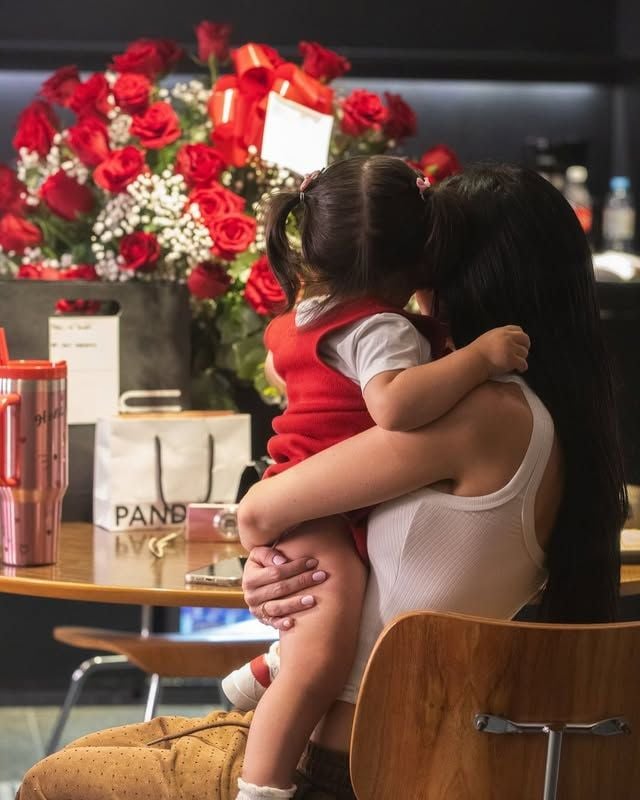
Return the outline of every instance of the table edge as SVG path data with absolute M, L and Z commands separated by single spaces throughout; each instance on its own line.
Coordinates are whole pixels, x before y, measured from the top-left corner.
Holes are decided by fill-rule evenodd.
M 55 582 L 36 578 L 0 575 L 0 593 L 55 599 L 105 603 L 175 607 L 209 607 L 246 608 L 242 592 L 236 589 L 223 589 L 219 587 L 205 590 L 182 589 L 140 588 L 114 585 L 109 586 L 72 582 Z

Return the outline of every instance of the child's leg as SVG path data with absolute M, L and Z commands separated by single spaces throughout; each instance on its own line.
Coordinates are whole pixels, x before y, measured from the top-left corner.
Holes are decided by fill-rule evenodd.
M 320 567 L 328 572 L 329 580 L 315 588 L 316 605 L 298 619 L 293 629 L 281 633 L 280 672 L 258 704 L 249 733 L 242 775 L 243 779 L 252 785 L 290 788 L 297 763 L 314 728 L 343 688 L 354 658 L 367 572 L 355 549 L 347 523 L 341 518 L 333 517 L 306 523 L 296 530 L 296 534 L 277 546 L 289 560 L 311 554 L 318 559 Z

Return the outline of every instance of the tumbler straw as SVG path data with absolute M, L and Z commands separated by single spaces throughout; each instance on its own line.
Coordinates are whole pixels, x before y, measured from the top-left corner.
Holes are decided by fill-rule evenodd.
M 7 344 L 5 334 L 4 328 L 0 327 L 0 366 L 8 365 L 9 360 L 9 356 Z

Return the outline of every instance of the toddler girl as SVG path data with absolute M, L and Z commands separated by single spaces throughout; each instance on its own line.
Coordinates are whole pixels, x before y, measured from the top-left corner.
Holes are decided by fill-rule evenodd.
M 347 159 L 307 178 L 297 192 L 279 192 L 271 197 L 266 220 L 267 253 L 275 274 L 287 297 L 287 311 L 271 323 L 264 338 L 269 352 L 267 367 L 273 380 L 286 390 L 288 409 L 274 421 L 275 434 L 268 447 L 274 463 L 265 474 L 273 475 L 325 448 L 376 424 L 390 430 L 409 431 L 439 418 L 477 385 L 500 373 L 525 370 L 530 340 L 520 328 L 509 324 L 485 334 L 471 344 L 445 356 L 445 335 L 432 318 L 403 311 L 412 294 L 417 294 L 423 308 L 429 301 L 424 277 L 430 245 L 429 230 L 434 221 L 460 213 L 429 191 L 428 183 L 399 158 L 378 156 Z M 290 560 L 312 552 L 333 578 L 319 590 L 317 606 L 286 632 L 268 654 L 228 676 L 222 684 L 229 699 L 242 709 L 256 707 L 246 750 L 238 799 L 293 797 L 292 775 L 309 736 L 343 687 L 353 660 L 366 577 L 366 509 L 345 516 L 312 520 L 290 532 L 278 546 Z M 240 536 L 245 548 L 272 543 L 270 534 L 243 533 L 242 503 L 239 509 Z M 297 216 L 301 239 L 300 252 L 291 246 L 286 226 L 291 213 Z

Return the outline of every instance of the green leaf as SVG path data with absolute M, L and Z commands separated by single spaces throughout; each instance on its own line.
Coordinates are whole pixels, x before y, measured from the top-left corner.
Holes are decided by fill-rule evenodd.
M 156 151 L 156 162 L 153 169 L 156 174 L 161 174 L 166 169 L 172 166 L 175 161 L 176 154 L 182 142 L 179 140 Z
M 191 401 L 194 409 L 210 409 L 237 410 L 232 398 L 232 387 L 230 382 L 221 372 L 214 369 L 209 369 L 193 377 L 191 383 Z
M 234 364 L 234 370 L 240 379 L 253 381 L 260 364 L 264 363 L 266 356 L 266 352 L 262 340 L 262 336 L 258 334 L 254 335 L 238 341 L 234 342 L 231 348 Z
M 247 250 L 235 257 L 234 261 L 229 264 L 228 271 L 231 276 L 236 279 L 240 279 L 242 275 L 258 258 L 258 254 L 249 250 Z

